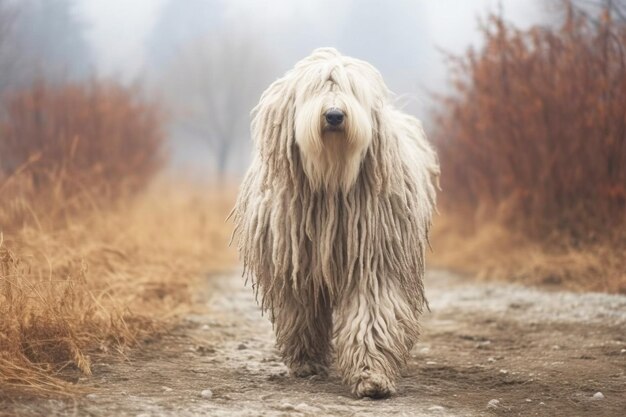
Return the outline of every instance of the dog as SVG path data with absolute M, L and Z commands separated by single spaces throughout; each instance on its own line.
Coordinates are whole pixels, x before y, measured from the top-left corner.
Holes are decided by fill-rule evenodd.
M 334 48 L 321 48 L 297 63 L 295 67 L 269 86 L 252 112 L 251 130 L 255 147 L 254 158 L 241 186 L 233 213 L 235 226 L 234 235 L 244 266 L 244 276 L 251 279 L 263 311 L 269 312 L 282 358 L 293 376 L 326 375 L 334 352 L 337 367 L 344 381 L 357 397 L 386 398 L 396 393 L 396 382 L 419 333 L 418 319 L 427 304 L 423 289 L 424 263 L 432 217 L 436 210 L 436 196 L 440 171 L 436 154 L 426 139 L 421 123 L 393 106 L 390 93 L 378 71 L 366 62 L 342 55 Z

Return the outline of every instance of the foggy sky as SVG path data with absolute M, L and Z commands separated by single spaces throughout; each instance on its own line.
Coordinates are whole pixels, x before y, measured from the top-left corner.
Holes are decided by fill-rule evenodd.
M 397 33 L 397 39 L 388 45 L 389 50 L 402 55 L 406 37 L 413 36 L 419 38 L 421 48 L 416 76 L 418 89 L 441 87 L 445 81 L 445 69 L 438 48 L 455 53 L 460 53 L 471 44 L 478 45 L 480 41 L 476 18 L 498 7 L 498 0 L 403 0 L 381 1 L 361 1 L 364 8 L 378 3 L 380 7 L 403 9 L 415 14 L 415 30 L 413 34 Z M 77 0 L 78 11 L 89 28 L 87 38 L 95 48 L 97 68 L 101 74 L 119 76 L 127 80 L 139 76 L 144 66 L 146 55 L 146 40 L 154 25 L 164 0 Z M 295 60 L 307 55 L 316 46 L 334 46 L 347 36 L 339 25 L 352 1 L 325 0 L 309 1 L 273 0 L 230 0 L 223 2 L 225 18 L 232 24 L 253 25 L 260 32 L 280 32 L 282 27 L 290 27 L 290 32 L 280 34 L 286 37 L 298 36 L 305 40 Z M 536 0 L 501 0 L 507 20 L 522 26 L 541 21 L 544 11 L 544 2 Z M 299 28 L 299 22 L 318 25 L 319 33 L 293 33 L 293 28 Z M 406 61 L 413 59 L 406 53 Z M 394 22 L 384 22 L 392 27 Z M 386 77 L 384 68 L 379 68 Z M 410 91 L 395 91 L 401 94 Z

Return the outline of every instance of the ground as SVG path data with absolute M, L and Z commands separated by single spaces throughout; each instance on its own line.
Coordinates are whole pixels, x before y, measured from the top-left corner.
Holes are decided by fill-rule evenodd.
M 12 403 L 0 404 L 0 414 L 103 416 L 395 416 L 623 416 L 626 408 L 626 297 L 617 295 L 568 293 L 533 289 L 507 284 L 473 282 L 443 271 L 433 271 L 427 277 L 426 288 L 432 310 L 423 317 L 421 340 L 413 350 L 409 365 L 394 397 L 386 400 L 355 400 L 333 371 L 328 379 L 296 379 L 289 377 L 274 347 L 271 324 L 260 313 L 249 287 L 244 287 L 242 279 L 234 274 L 208 279 L 208 312 L 190 316 L 173 332 L 138 349 L 124 362 L 95 365 L 93 377 L 87 380 L 95 390 L 73 401 L 54 400 L 22 401 L 17 397 Z

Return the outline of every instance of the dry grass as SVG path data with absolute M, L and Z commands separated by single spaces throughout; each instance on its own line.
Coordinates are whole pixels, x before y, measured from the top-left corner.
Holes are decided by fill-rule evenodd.
M 534 283 L 548 281 L 572 288 L 606 291 L 623 291 L 626 286 L 626 266 L 621 258 L 626 247 L 626 93 L 626 21 L 616 19 L 608 8 L 596 19 L 578 11 L 567 1 L 563 1 L 565 20 L 559 28 L 535 27 L 524 31 L 513 28 L 498 15 L 491 16 L 483 27 L 485 46 L 479 50 L 471 50 L 464 56 L 451 58 L 454 93 L 442 99 L 435 137 L 441 159 L 443 192 L 441 197 L 442 217 L 435 240 L 438 262 L 475 273 Z
M 626 294 L 626 260 L 622 249 L 626 244 L 626 235 L 619 244 L 608 240 L 578 245 L 563 237 L 553 239 L 554 243 L 534 239 L 523 233 L 507 227 L 506 223 L 497 220 L 474 222 L 468 216 L 450 215 L 445 211 L 436 219 L 432 234 L 433 253 L 430 254 L 429 260 L 433 266 L 446 268 L 482 279 L 494 279 L 505 280 L 524 284 L 552 286 L 577 291 L 594 291 Z
M 203 190 L 162 182 L 146 189 L 163 162 L 161 118 L 157 106 L 142 99 L 138 91 L 107 83 L 94 81 L 86 84 L 51 86 L 40 83 L 8 97 L 0 123 L 0 374 L 0 400 L 19 394 L 43 395 L 75 392 L 77 375 L 90 376 L 92 361 L 113 354 L 122 356 L 127 348 L 160 331 L 168 319 L 191 307 L 194 292 L 205 274 L 235 265 L 235 255 L 226 248 L 231 228 L 224 222 L 235 196 L 208 187 Z
M 122 202 L 105 211 L 90 210 L 65 221 L 62 227 L 56 222 L 48 222 L 41 218 L 33 218 L 17 231 L 4 234 L 0 250 L 0 382 L 4 396 L 12 391 L 40 394 L 68 391 L 72 387 L 57 376 L 71 367 L 89 376 L 92 357 L 114 352 L 122 352 L 145 336 L 153 334 L 165 320 L 190 306 L 195 285 L 209 272 L 233 268 L 236 257 L 227 247 L 231 227 L 224 222 L 232 203 L 232 194 L 181 189 L 180 185 L 162 185 L 153 186 L 145 195 L 128 202 Z M 31 214 L 41 216 L 42 210 L 32 209 Z

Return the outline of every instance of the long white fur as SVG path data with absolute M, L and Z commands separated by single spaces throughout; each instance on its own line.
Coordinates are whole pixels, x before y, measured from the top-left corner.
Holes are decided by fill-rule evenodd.
M 330 361 L 334 314 L 334 338 L 338 369 L 357 396 L 384 397 L 395 393 L 395 380 L 419 334 L 418 319 L 426 302 L 423 291 L 424 258 L 432 216 L 435 210 L 436 190 L 439 167 L 436 155 L 427 141 L 419 121 L 395 108 L 380 73 L 366 62 L 344 56 L 331 47 L 315 51 L 267 88 L 253 112 L 252 133 L 257 153 L 242 184 L 234 211 L 235 233 L 246 276 L 252 279 L 263 309 L 269 310 L 276 330 L 277 344 L 293 374 L 324 373 Z M 322 114 L 330 108 L 338 108 L 346 114 L 342 131 L 327 131 Z

